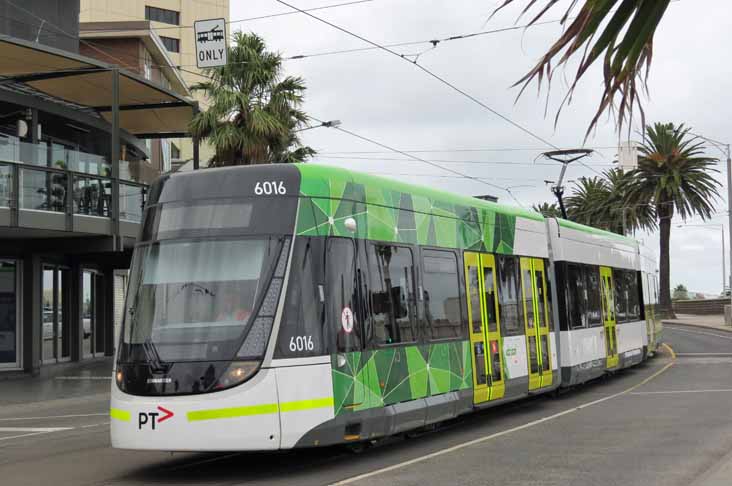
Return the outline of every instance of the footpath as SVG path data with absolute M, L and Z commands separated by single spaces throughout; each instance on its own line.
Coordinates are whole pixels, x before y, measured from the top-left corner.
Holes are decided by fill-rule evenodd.
M 703 328 L 732 333 L 732 327 L 724 325 L 724 315 L 691 315 L 677 314 L 675 319 L 666 319 L 662 320 L 662 324 L 667 324 L 687 326 Z

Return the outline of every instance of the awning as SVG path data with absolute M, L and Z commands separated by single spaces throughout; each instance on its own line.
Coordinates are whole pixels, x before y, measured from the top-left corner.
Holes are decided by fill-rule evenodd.
M 5 36 L 0 36 L 0 84 L 5 80 L 23 83 L 49 96 L 94 109 L 110 122 L 113 100 L 113 70 L 116 66 L 65 51 Z M 119 69 L 119 94 L 120 128 L 134 135 L 146 137 L 187 136 L 189 123 L 194 114 L 194 102 L 124 69 Z

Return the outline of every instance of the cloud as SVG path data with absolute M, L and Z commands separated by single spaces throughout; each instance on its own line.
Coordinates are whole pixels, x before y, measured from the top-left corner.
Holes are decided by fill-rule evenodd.
M 422 158 L 455 161 L 533 163 L 544 144 L 435 80 L 409 63 L 380 50 L 286 61 L 287 73 L 304 77 L 308 86 L 306 110 L 321 119 L 341 119 L 345 128 L 400 149 L 447 150 L 457 148 L 540 148 L 536 150 L 419 153 Z M 532 65 L 562 30 L 558 23 L 442 43 L 420 56 L 418 62 L 534 133 L 563 148 L 580 146 L 601 94 L 601 70 L 595 69 L 583 79 L 555 129 L 553 111 L 564 95 L 563 76 L 555 76 L 547 117 L 543 97 L 536 95 L 535 85 L 516 103 L 517 89 L 511 87 Z M 695 2 L 673 2 L 657 33 L 650 81 L 651 99 L 646 103 L 647 121 L 687 122 L 703 135 L 722 140 L 727 139 L 728 114 L 716 107 L 729 106 L 732 95 L 732 66 L 726 62 L 732 35 L 726 21 L 732 11 L 732 4 L 719 0 L 706 2 L 701 10 Z M 470 0 L 455 2 L 420 0 L 381 0 L 320 11 L 312 13 L 381 44 L 433 39 L 515 25 L 522 1 L 486 22 L 497 2 Z M 400 157 L 393 154 L 359 154 L 372 160 L 335 158 L 333 152 L 377 151 L 381 149 L 333 130 L 322 128 L 303 133 L 306 142 L 324 154 L 316 160 L 369 172 L 411 174 L 400 179 L 462 193 L 495 193 L 505 204 L 514 204 L 505 192 L 475 182 L 446 177 L 430 178 L 425 174 L 449 174 L 417 162 L 385 160 Z M 300 14 L 243 23 L 239 27 L 262 35 L 270 47 L 286 56 L 363 47 L 367 44 Z M 721 241 L 708 228 L 688 227 L 681 229 L 673 228 L 671 244 L 672 283 L 685 283 L 690 290 L 719 292 L 721 283 Z M 447 167 L 490 180 L 500 186 L 529 184 L 513 191 L 525 206 L 554 199 L 543 179 L 556 180 L 560 166 L 453 163 L 439 162 Z M 270 0 L 231 2 L 232 20 L 288 10 Z M 613 147 L 619 139 L 611 120 L 603 119 L 587 146 Z M 600 172 L 611 167 L 615 149 L 601 149 L 588 163 Z M 569 179 L 597 175 L 591 170 L 574 163 L 566 174 Z M 413 54 L 428 48 L 429 44 L 394 48 L 398 53 Z M 658 249 L 658 235 L 638 234 L 650 247 Z M 296 3 L 299 7 L 310 8 L 337 2 L 322 0 Z M 560 4 L 547 19 L 558 18 L 565 12 Z M 712 223 L 726 222 L 725 215 L 719 214 Z M 716 205 L 726 207 L 726 198 Z M 716 176 L 724 182 L 724 171 Z

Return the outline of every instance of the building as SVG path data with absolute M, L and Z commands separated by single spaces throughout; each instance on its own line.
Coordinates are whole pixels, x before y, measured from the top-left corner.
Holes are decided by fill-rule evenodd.
M 182 96 L 190 97 L 191 93 L 184 79 L 171 58 L 161 38 L 153 29 L 150 21 L 122 21 L 118 22 L 88 22 L 79 24 L 80 38 L 83 42 L 79 46 L 79 53 L 112 64 L 116 64 Z M 149 157 L 141 162 L 133 163 L 124 168 L 133 180 L 149 184 L 162 173 L 172 171 L 172 160 L 180 158 L 180 139 L 146 139 L 146 146 Z
M 193 25 L 196 20 L 216 18 L 223 18 L 229 21 L 229 0 L 126 0 L 122 2 L 116 2 L 93 0 L 80 0 L 80 19 L 81 23 L 96 22 L 123 22 L 147 20 L 159 36 L 174 64 L 181 67 L 180 74 L 189 86 L 204 80 L 196 66 L 194 32 Z M 184 139 L 176 142 L 180 150 L 179 159 L 171 157 L 175 166 L 193 158 L 193 151 L 190 139 Z M 208 161 L 213 154 L 213 150 L 205 144 L 201 144 L 200 157 L 203 162 Z M 206 100 L 201 96 L 196 96 L 202 110 L 206 108 Z
M 196 104 L 186 96 L 185 80 L 175 76 L 171 65 L 156 80 L 141 73 L 131 60 L 124 67 L 80 54 L 79 1 L 69 0 L 25 0 L 21 5 L 0 1 L 0 154 L 0 373 L 19 371 L 36 374 L 53 364 L 112 355 L 114 347 L 114 317 L 120 315 L 121 303 L 114 287 L 121 288 L 138 232 L 147 190 L 145 181 L 156 174 L 148 140 L 184 138 Z M 153 36 L 141 31 L 134 39 L 141 57 L 162 55 Z M 156 65 L 164 65 L 164 57 L 157 58 Z M 99 58 L 108 51 L 100 47 Z

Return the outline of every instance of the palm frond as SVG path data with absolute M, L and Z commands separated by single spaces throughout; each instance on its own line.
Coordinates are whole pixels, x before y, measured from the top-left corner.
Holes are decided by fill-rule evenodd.
M 584 0 L 576 15 L 572 16 L 580 0 L 572 0 L 560 22 L 565 28 L 562 34 L 548 49 L 535 66 L 513 85 L 520 86 L 519 98 L 532 82 L 536 81 L 540 89 L 544 81 L 550 86 L 552 78 L 557 68 L 567 66 L 570 59 L 579 58 L 577 70 L 564 99 L 557 110 L 555 125 L 564 106 L 571 102 L 571 95 L 588 69 L 602 57 L 603 79 L 603 90 L 595 113 L 588 126 L 585 137 L 589 136 L 602 114 L 610 111 L 616 118 L 618 130 L 627 122 L 629 126 L 636 108 L 644 119 L 641 95 L 648 88 L 646 84 L 652 61 L 654 35 L 671 0 Z M 543 7 L 532 19 L 529 25 L 536 23 L 555 7 L 559 0 L 545 0 Z M 525 14 L 538 4 L 538 0 L 527 0 L 527 4 L 521 15 Z M 517 0 L 505 0 L 493 13 L 513 3 Z

